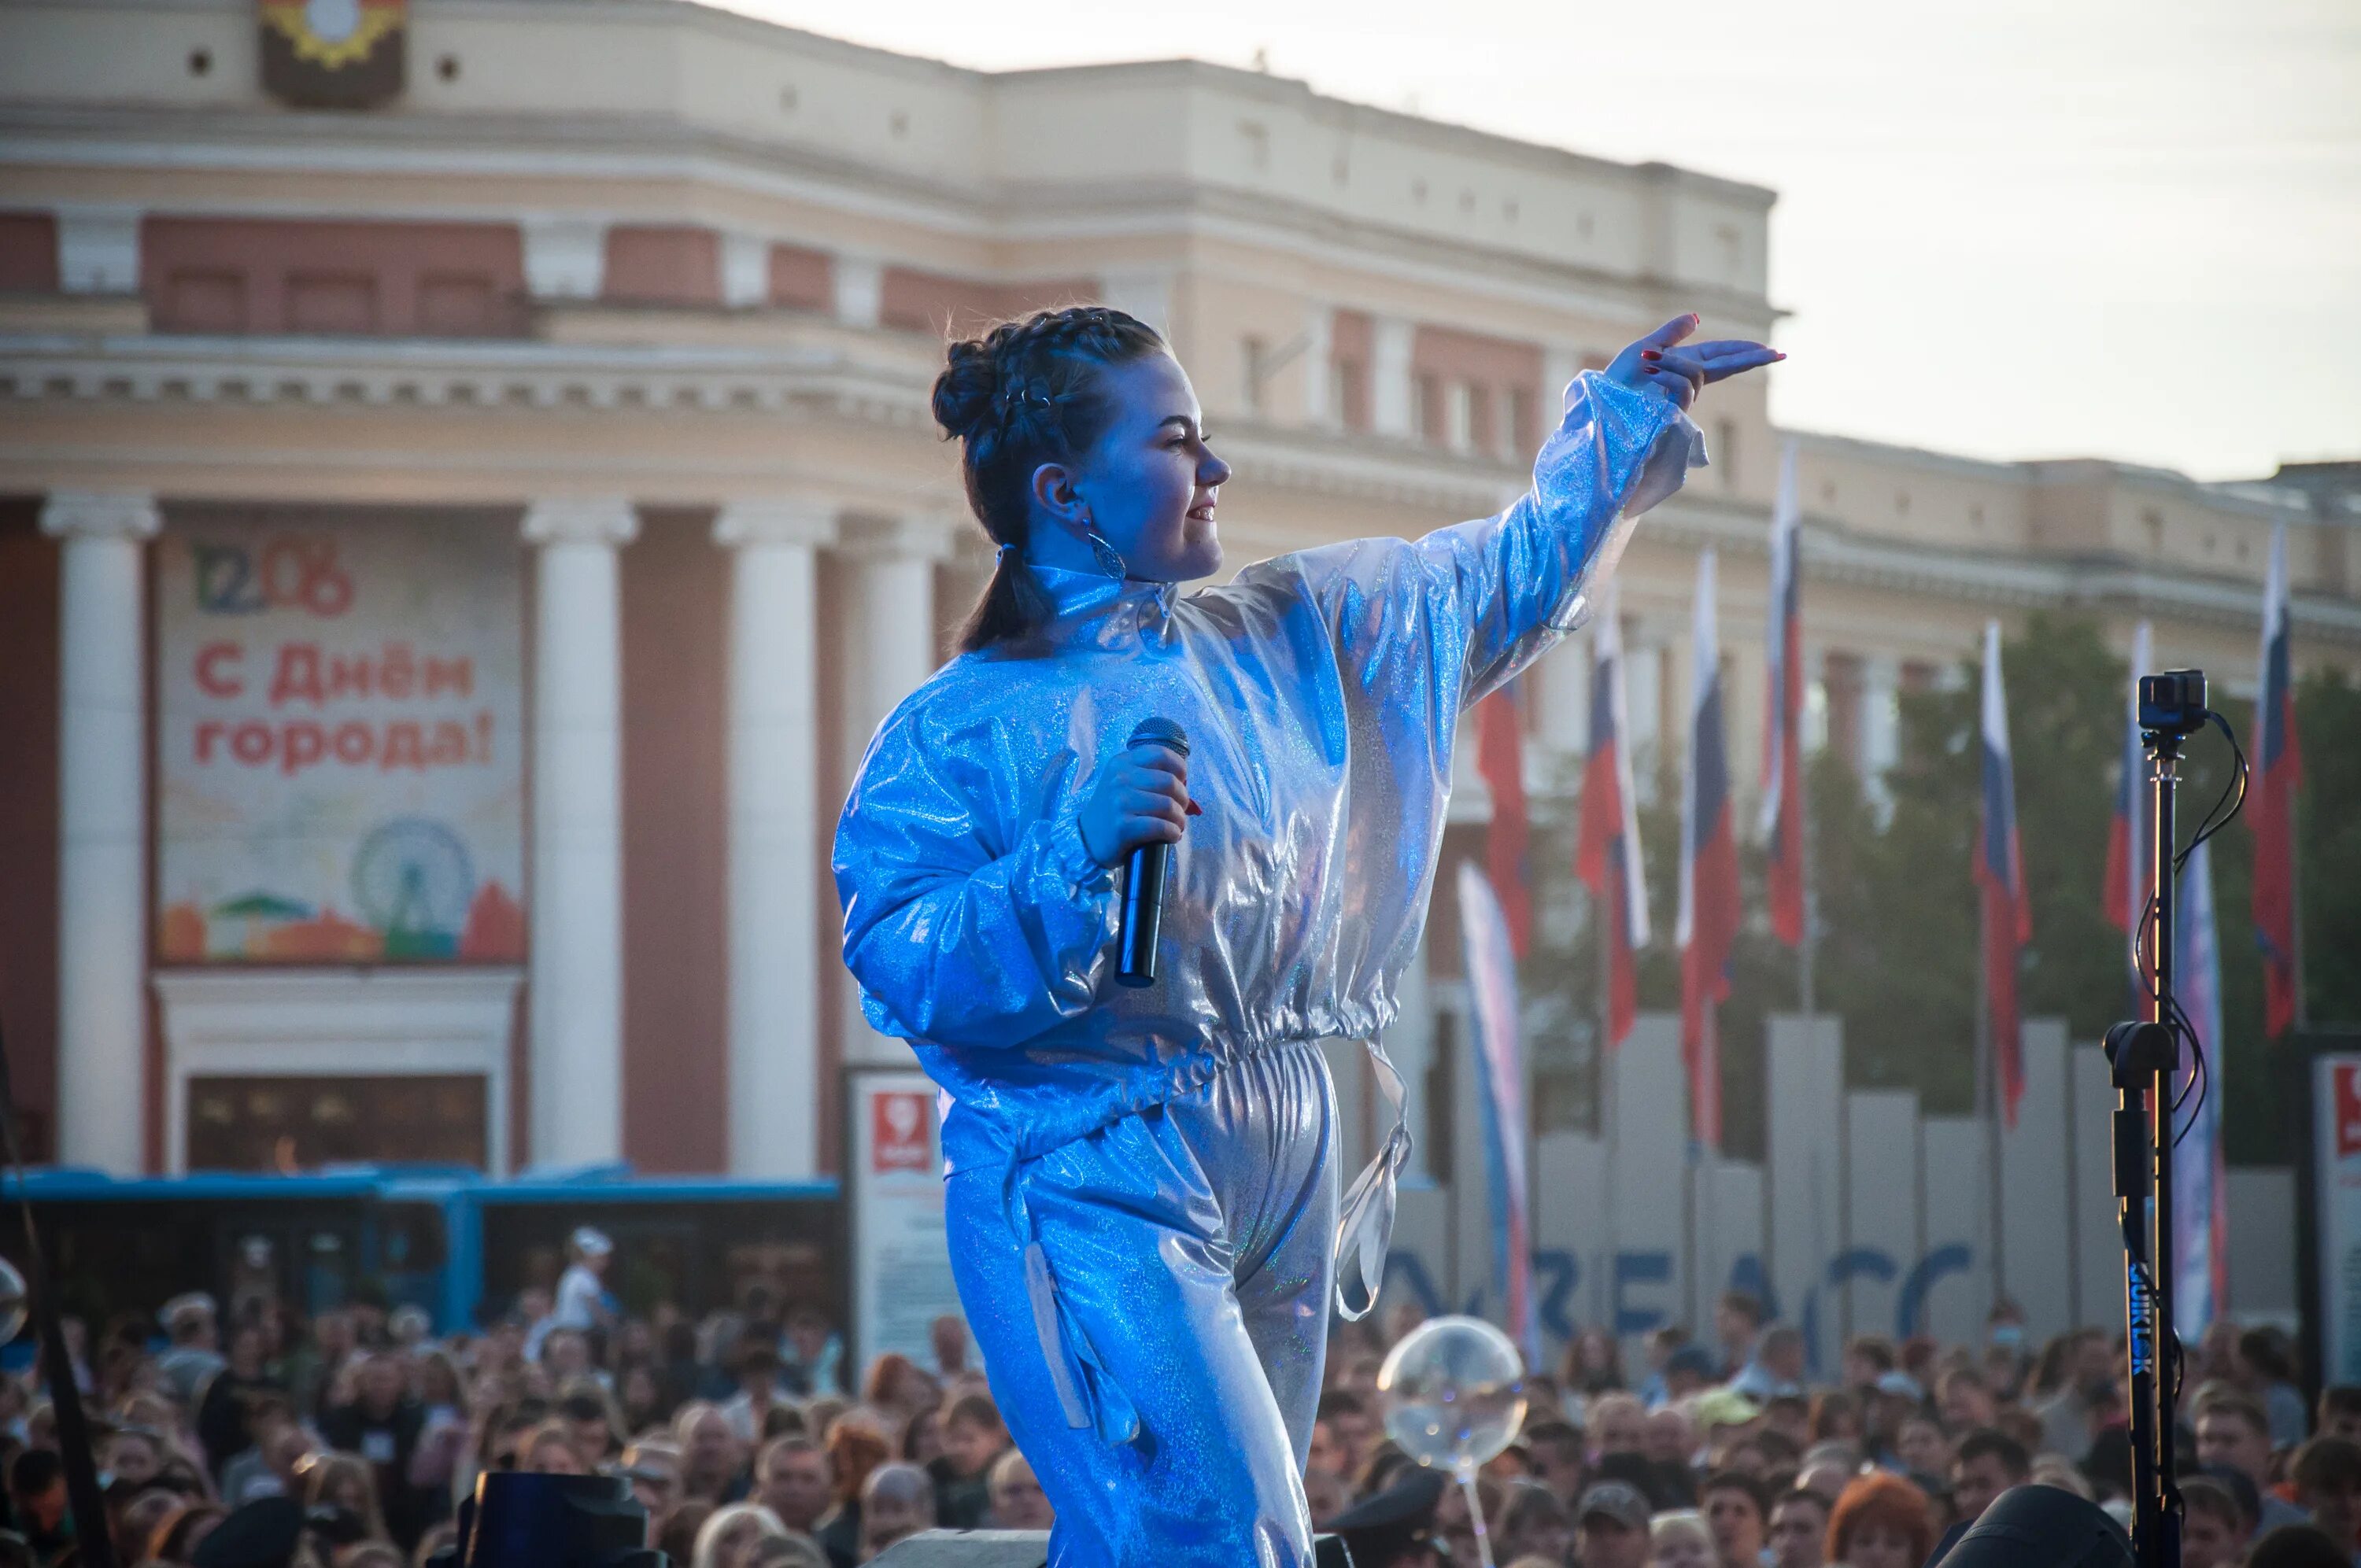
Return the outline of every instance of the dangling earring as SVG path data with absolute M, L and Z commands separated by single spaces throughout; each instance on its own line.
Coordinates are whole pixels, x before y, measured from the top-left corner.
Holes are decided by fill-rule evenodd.
M 1085 520 L 1085 527 L 1088 540 L 1102 571 L 1114 577 L 1121 578 L 1127 576 L 1127 565 L 1124 558 L 1096 529 L 1094 523 Z

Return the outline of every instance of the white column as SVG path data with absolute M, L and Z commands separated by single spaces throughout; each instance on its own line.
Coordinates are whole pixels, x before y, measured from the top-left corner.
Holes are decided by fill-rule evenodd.
M 621 498 L 567 498 L 535 501 L 526 511 L 522 535 L 538 549 L 533 710 L 533 847 L 530 969 L 531 1159 L 534 1165 L 572 1165 L 620 1157 L 622 999 L 619 548 L 636 536 L 639 521 L 631 502 Z
M 1170 341 L 1172 334 L 1171 313 L 1174 279 L 1171 270 L 1163 267 L 1112 270 L 1101 276 L 1099 292 L 1104 303 L 1144 323 Z
M 40 519 L 44 532 L 62 541 L 60 599 L 61 649 L 58 1069 L 59 1161 L 134 1175 L 143 1165 L 142 1087 L 146 1016 L 143 989 L 146 920 L 143 596 L 143 543 L 157 533 L 160 518 L 151 495 L 126 492 L 59 492 L 48 498 Z
M 1862 659 L 1862 686 L 1860 710 L 1861 757 L 1865 790 L 1882 822 L 1892 811 L 1893 801 L 1885 776 L 1899 760 L 1899 663 L 1892 655 L 1872 654 Z
M 1561 756 L 1579 756 L 1587 752 L 1589 720 L 1589 698 L 1592 675 L 1590 639 L 1568 638 L 1534 665 L 1537 681 L 1536 738 L 1542 747 Z
M 60 284 L 67 293 L 130 295 L 140 291 L 140 209 L 124 203 L 62 203 L 55 212 Z
M 726 231 L 719 238 L 722 302 L 731 309 L 765 306 L 770 301 L 770 242 L 765 236 L 740 231 Z
M 1379 317 L 1373 323 L 1370 396 L 1372 429 L 1378 434 L 1409 440 L 1420 434 L 1413 427 L 1412 356 L 1414 338 L 1414 323 L 1400 318 Z
M 736 501 L 722 508 L 714 524 L 714 542 L 733 551 L 729 702 L 728 910 L 729 930 L 729 1169 L 737 1176 L 788 1178 L 814 1176 L 818 1166 L 818 879 L 817 550 L 837 538 L 833 508 L 805 500 Z
M 1546 344 L 1543 350 L 1541 426 L 1543 431 L 1554 429 L 1565 413 L 1562 400 L 1566 389 L 1581 369 L 1582 352 L 1577 346 L 1561 343 Z
M 935 565 L 952 554 L 954 532 L 947 519 L 917 517 L 846 519 L 841 554 L 852 569 L 851 644 L 844 711 L 845 779 L 854 778 L 879 724 L 937 668 L 933 585 Z M 906 1060 L 895 1046 L 870 1029 L 861 1012 L 857 990 L 846 978 L 843 1058 L 847 1063 Z
M 1659 769 L 1665 745 L 1663 722 L 1663 707 L 1668 674 L 1664 649 L 1656 643 L 1637 643 L 1634 640 L 1635 629 L 1627 629 L 1625 645 L 1625 706 L 1631 733 L 1626 740 L 1632 749 L 1635 794 L 1640 806 L 1655 804 Z
M 524 269 L 529 293 L 535 300 L 595 300 L 602 294 L 607 223 L 604 219 L 570 214 L 530 214 L 521 221 Z
M 881 323 L 884 264 L 878 258 L 840 251 L 831 258 L 830 274 L 834 311 L 837 320 L 846 325 L 873 328 Z
M 1304 416 L 1307 423 L 1319 428 L 1334 428 L 1341 422 L 1341 411 L 1332 407 L 1331 378 L 1334 345 L 1334 309 L 1325 302 L 1315 302 L 1307 308 L 1305 326 L 1306 347 L 1301 357 L 1304 367 Z

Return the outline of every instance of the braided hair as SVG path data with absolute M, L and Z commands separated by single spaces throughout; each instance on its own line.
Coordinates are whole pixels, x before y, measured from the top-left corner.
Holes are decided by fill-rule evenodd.
M 1024 558 L 1029 534 L 1031 475 L 1045 461 L 1072 461 L 1099 439 L 1114 411 L 1100 384 L 1100 367 L 1138 359 L 1165 347 L 1155 330 L 1125 313 L 1103 306 L 1073 306 L 1001 323 L 982 337 L 953 341 L 932 392 L 932 412 L 949 438 L 961 439 L 963 483 L 973 516 L 1001 549 L 992 580 L 960 631 L 959 647 L 965 652 L 1027 637 L 1050 619 L 1055 608 Z

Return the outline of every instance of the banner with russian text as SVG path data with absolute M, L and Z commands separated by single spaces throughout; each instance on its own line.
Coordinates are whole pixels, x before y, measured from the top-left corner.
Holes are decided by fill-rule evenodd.
M 524 954 L 522 549 L 511 530 L 482 519 L 428 516 L 336 519 L 178 521 L 159 538 L 157 577 L 158 951 L 164 962 L 515 961 Z

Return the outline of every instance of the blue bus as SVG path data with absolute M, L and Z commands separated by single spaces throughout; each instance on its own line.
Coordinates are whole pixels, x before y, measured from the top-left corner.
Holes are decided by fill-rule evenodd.
M 848 1291 L 845 1213 L 837 1181 L 637 1176 L 622 1164 L 493 1178 L 459 1167 L 338 1166 L 291 1176 L 204 1172 L 178 1177 L 115 1178 L 90 1170 L 52 1167 L 0 1181 L 0 1255 L 23 1266 L 22 1195 L 29 1199 L 64 1309 L 97 1327 L 125 1313 L 148 1315 L 183 1291 L 205 1290 L 223 1305 L 225 1325 L 249 1302 L 282 1303 L 309 1317 L 361 1298 L 424 1309 L 440 1335 L 497 1319 L 530 1287 L 549 1288 L 563 1266 L 565 1240 L 577 1226 L 596 1225 L 616 1244 L 606 1285 L 636 1315 L 667 1300 L 692 1316 L 741 1304 L 758 1284 L 784 1307 L 814 1306 L 842 1325 Z

